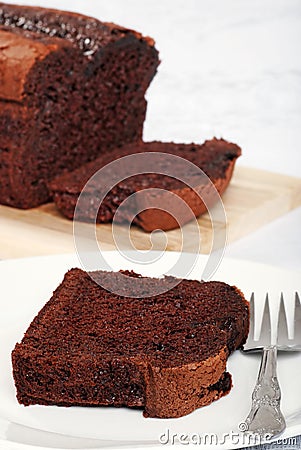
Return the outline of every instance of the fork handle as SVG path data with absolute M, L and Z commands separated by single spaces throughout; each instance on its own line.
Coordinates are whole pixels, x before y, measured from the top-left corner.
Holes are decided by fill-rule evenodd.
M 284 417 L 280 409 L 281 392 L 277 377 L 277 346 L 268 346 L 263 349 L 260 368 L 256 384 L 252 396 L 252 406 L 249 414 L 245 422 L 248 431 L 256 433 L 262 436 L 269 435 L 270 437 L 279 435 L 285 429 L 286 425 Z

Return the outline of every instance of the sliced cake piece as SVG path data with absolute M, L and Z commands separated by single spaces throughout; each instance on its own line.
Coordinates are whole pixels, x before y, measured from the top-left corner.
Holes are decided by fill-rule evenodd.
M 96 221 L 100 223 L 108 222 L 112 220 L 119 205 L 132 194 L 150 188 L 157 188 L 177 194 L 188 206 L 194 215 L 198 216 L 208 210 L 201 198 L 204 194 L 208 199 L 209 181 L 203 178 L 199 168 L 208 176 L 220 195 L 224 192 L 228 185 L 232 176 L 236 159 L 240 156 L 241 150 L 236 144 L 230 143 L 222 139 L 212 139 L 201 145 L 158 142 L 140 142 L 128 144 L 120 148 L 116 148 L 70 173 L 66 173 L 57 177 L 48 184 L 57 208 L 69 219 L 73 218 L 78 198 L 85 185 L 94 174 L 109 163 L 125 156 L 145 152 L 151 152 L 152 162 L 158 172 L 167 169 L 174 173 L 179 173 L 189 179 L 190 187 L 177 179 L 156 173 L 143 174 L 128 178 L 115 186 L 100 204 L 98 192 L 102 189 L 102 176 L 98 177 L 89 184 L 89 188 L 82 197 L 76 213 L 76 219 L 84 221 Z M 161 209 L 153 207 L 154 197 L 148 196 L 132 199 L 130 206 L 131 217 L 135 216 L 133 222 L 147 231 L 158 229 L 167 230 L 178 227 L 191 219 L 192 214 L 188 214 L 186 209 L 181 210 L 179 203 L 172 204 L 173 200 L 161 193 L 154 203 L 162 205 Z M 182 161 L 173 160 L 171 164 L 162 158 L 159 152 L 179 156 L 193 163 L 196 167 L 186 167 Z M 127 214 L 123 213 L 119 216 L 123 220 L 127 220 Z M 129 164 L 129 169 L 135 168 L 135 161 Z M 168 213 L 172 210 L 175 214 Z M 142 169 L 147 170 L 147 166 Z
M 134 31 L 79 14 L 49 9 L 0 3 L 0 203 L 21 208 L 29 208 L 47 202 L 50 198 L 46 183 L 64 170 L 71 170 L 99 156 L 104 148 L 109 149 L 141 138 L 146 109 L 145 92 L 155 74 L 159 61 L 153 40 Z
M 93 277 L 79 269 L 72 269 L 66 274 L 62 283 L 31 324 L 20 343 L 16 344 L 12 354 L 13 372 L 19 402 L 27 406 L 35 404 L 70 406 L 122 406 L 143 408 L 145 416 L 167 418 L 183 416 L 204 405 L 208 404 L 229 392 L 231 385 L 231 376 L 226 371 L 226 362 L 230 353 L 244 343 L 248 334 L 249 320 L 248 304 L 238 289 L 221 282 L 203 282 L 183 280 L 166 292 L 149 297 L 133 298 L 117 295 L 102 287 L 109 284 L 113 287 L 120 283 L 120 272 L 93 272 Z M 121 272 L 128 277 L 140 277 L 145 294 L 153 291 L 154 287 L 168 288 L 171 277 L 159 279 L 141 277 L 131 272 Z

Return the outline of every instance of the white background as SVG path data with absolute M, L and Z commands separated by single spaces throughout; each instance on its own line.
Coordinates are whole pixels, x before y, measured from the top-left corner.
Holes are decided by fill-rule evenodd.
M 30 1 L 14 0 L 20 4 L 34 4 L 76 11 L 138 30 L 154 38 L 160 52 L 161 66 L 148 92 L 148 110 L 144 133 L 145 140 L 172 140 L 180 142 L 200 142 L 215 135 L 235 142 L 242 147 L 244 153 L 237 164 L 255 167 L 301 177 L 300 139 L 301 111 L 301 0 L 89 0 L 34 0 Z M 228 256 L 262 262 L 286 268 L 301 270 L 301 207 L 249 236 L 229 246 L 226 252 Z
M 301 177 L 300 141 L 299 137 L 301 121 L 301 60 L 300 56 L 301 28 L 301 1 L 297 0 L 89 0 L 35 0 L 37 5 L 72 10 L 95 16 L 102 20 L 115 22 L 140 31 L 154 38 L 162 61 L 157 74 L 148 92 L 148 110 L 144 133 L 144 139 L 172 140 L 180 142 L 200 142 L 215 135 L 238 143 L 244 150 L 238 164 L 251 166 Z M 234 257 L 245 258 L 291 268 L 301 269 L 301 241 L 300 236 L 301 208 L 248 237 L 228 247 L 227 254 Z M 19 4 L 31 4 L 34 2 L 18 0 Z

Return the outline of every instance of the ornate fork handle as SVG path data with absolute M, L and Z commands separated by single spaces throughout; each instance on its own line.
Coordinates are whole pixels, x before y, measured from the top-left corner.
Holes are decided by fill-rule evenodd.
M 256 384 L 252 396 L 252 406 L 249 414 L 245 422 L 249 431 L 262 435 L 270 435 L 274 436 L 279 434 L 284 430 L 286 426 L 284 417 L 280 409 L 281 392 L 277 377 L 277 346 L 270 346 L 263 348 L 261 364 Z

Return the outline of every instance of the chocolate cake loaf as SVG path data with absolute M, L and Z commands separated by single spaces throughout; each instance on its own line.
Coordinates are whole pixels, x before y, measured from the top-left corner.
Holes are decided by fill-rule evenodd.
M 103 148 L 108 149 L 141 139 L 146 109 L 145 92 L 156 71 L 159 62 L 153 39 L 111 23 L 105 23 L 93 18 L 74 13 L 36 7 L 11 5 L 0 3 L 0 203 L 21 208 L 33 207 L 50 200 L 46 182 L 65 170 L 72 170 L 100 155 Z
M 156 173 L 136 175 L 121 182 L 108 193 L 102 203 L 98 200 L 103 176 L 92 181 L 78 206 L 76 220 L 91 221 L 95 220 L 99 223 L 108 222 L 112 220 L 117 209 L 124 200 L 134 193 L 150 188 L 156 188 L 175 193 L 190 207 L 193 214 L 198 216 L 207 210 L 202 198 L 204 195 L 208 199 L 209 184 L 198 168 L 202 170 L 211 180 L 220 194 L 224 192 L 230 181 L 236 160 L 241 155 L 241 149 L 236 145 L 223 140 L 213 139 L 201 145 L 157 142 L 143 142 L 127 144 L 121 148 L 117 148 L 72 172 L 61 175 L 50 182 L 49 187 L 57 207 L 67 218 L 72 219 L 73 217 L 78 198 L 85 185 L 92 175 L 109 163 L 127 155 L 140 153 L 151 152 L 152 164 L 158 172 L 167 168 L 173 173 L 178 172 L 188 178 L 193 189 L 177 179 Z M 156 199 L 151 195 L 133 199 L 129 205 L 131 216 L 135 216 L 133 222 L 147 231 L 158 229 L 168 230 L 182 225 L 192 219 L 191 214 L 187 214 L 187 210 L 172 204 L 173 200 L 168 197 L 161 191 Z M 184 158 L 197 166 L 187 168 L 183 162 L 175 160 L 166 162 L 158 152 L 167 153 Z M 127 212 L 120 215 L 119 220 L 127 220 Z M 162 209 L 157 209 L 153 204 L 160 204 Z M 136 162 L 130 161 L 131 171 Z M 173 209 L 175 214 L 167 212 Z
M 21 343 L 17 343 L 12 353 L 13 371 L 19 402 L 25 405 L 94 406 L 110 405 L 118 407 L 123 406 L 144 408 L 144 416 L 167 418 L 180 417 L 225 395 L 231 388 L 231 375 L 225 370 L 228 355 L 244 343 L 248 334 L 249 320 L 248 303 L 237 288 L 221 282 L 203 282 L 182 280 L 169 291 L 149 297 L 131 298 L 115 294 L 100 286 L 109 282 L 113 287 L 120 282 L 120 272 L 94 272 L 93 277 L 79 269 L 72 269 L 65 276 L 64 280 L 28 328 Z M 131 272 L 121 272 L 128 277 L 140 277 L 143 293 L 152 292 L 154 286 L 164 287 L 172 277 L 158 279 L 141 277 Z

